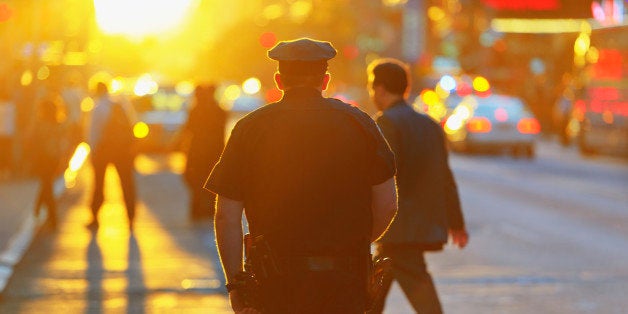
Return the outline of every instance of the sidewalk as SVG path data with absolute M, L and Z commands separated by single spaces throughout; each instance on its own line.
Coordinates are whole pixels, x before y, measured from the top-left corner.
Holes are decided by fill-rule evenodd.
M 37 195 L 39 186 L 36 178 L 29 178 L 25 179 L 13 179 L 0 182 L 0 294 L 1 294 L 13 272 L 13 268 L 21 259 L 30 245 L 34 236 L 43 223 L 45 215 L 37 219 L 33 216 L 33 210 Z M 65 189 L 63 178 L 59 178 L 55 183 L 54 191 L 57 197 L 64 193 Z
M 51 308 L 62 308 L 71 313 L 127 312 L 132 313 L 232 313 L 227 298 L 210 221 L 195 223 L 188 221 L 186 188 L 179 176 L 170 170 L 164 157 L 150 158 L 139 156 L 136 179 L 138 194 L 136 222 L 133 233 L 129 232 L 122 194 L 116 173 L 108 170 L 105 202 L 100 213 L 101 226 L 95 232 L 84 227 L 92 216 L 88 206 L 92 181 L 90 165 L 80 171 L 76 187 L 68 190 L 62 197 L 62 209 L 57 229 L 53 232 L 43 227 L 37 234 L 26 255 L 20 261 L 2 294 L 3 300 L 0 304 L 0 313 L 42 313 Z

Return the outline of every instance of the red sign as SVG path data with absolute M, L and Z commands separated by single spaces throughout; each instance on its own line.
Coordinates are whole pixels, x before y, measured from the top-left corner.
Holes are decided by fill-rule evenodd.
M 494 9 L 499 10 L 536 10 L 534 11 L 543 10 L 556 10 L 560 9 L 561 5 L 560 0 L 483 0 L 484 4 Z
M 591 5 L 594 0 L 481 0 L 485 7 L 494 12 L 495 17 L 504 18 L 531 18 L 535 19 L 540 18 L 565 19 L 584 18 L 592 18 Z
M 593 71 L 593 77 L 600 79 L 612 79 L 621 80 L 622 76 L 622 66 L 623 64 L 622 55 L 620 51 L 616 49 L 599 49 L 599 57 L 598 62 L 592 65 Z

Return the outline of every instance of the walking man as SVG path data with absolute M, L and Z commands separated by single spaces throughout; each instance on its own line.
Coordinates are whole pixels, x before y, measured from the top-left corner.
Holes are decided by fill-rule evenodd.
M 326 62 L 337 54 L 330 43 L 304 38 L 292 41 L 281 42 L 268 52 L 269 58 L 279 61 L 275 81 L 284 94 L 281 100 L 258 109 L 238 122 L 219 161 L 211 173 L 205 187 L 218 195 L 215 223 L 217 243 L 233 311 L 249 310 L 243 300 L 242 285 L 236 275 L 243 270 L 242 255 L 242 214 L 244 209 L 255 247 L 264 253 L 251 254 L 255 274 L 259 282 L 263 313 L 364 313 L 367 300 L 367 271 L 370 264 L 370 244 L 384 233 L 396 213 L 396 199 L 394 179 L 395 168 L 393 155 L 373 120 L 362 111 L 338 100 L 321 96 L 330 80 Z
M 92 150 L 92 162 L 94 170 L 94 187 L 91 208 L 93 219 L 87 227 L 93 230 L 99 229 L 98 213 L 104 201 L 104 181 L 107 167 L 110 163 L 114 165 L 120 179 L 128 218 L 129 229 L 132 230 L 135 216 L 136 191 L 135 187 L 134 174 L 133 133 L 129 111 L 123 107 L 122 103 L 115 102 L 110 98 L 107 87 L 104 83 L 98 82 L 96 89 L 95 109 L 93 110 L 89 136 L 89 143 Z
M 439 125 L 426 115 L 415 112 L 405 101 L 409 84 L 408 68 L 401 62 L 394 59 L 379 59 L 370 64 L 367 70 L 370 96 L 379 111 L 376 121 L 394 153 L 397 167 L 396 181 L 398 188 L 399 206 L 397 216 L 387 232 L 377 243 L 377 257 L 388 257 L 392 260 L 393 276 L 398 282 L 413 308 L 419 313 L 441 313 L 442 309 L 431 277 L 428 271 L 424 256 L 425 252 L 442 250 L 450 235 L 454 244 L 461 248 L 466 246 L 468 239 L 455 182 L 448 163 L 448 156 L 443 132 Z M 384 306 L 383 302 L 372 312 L 381 313 Z

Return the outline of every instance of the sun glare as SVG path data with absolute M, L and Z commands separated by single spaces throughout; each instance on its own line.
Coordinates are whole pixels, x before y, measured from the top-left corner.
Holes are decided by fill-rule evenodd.
M 179 25 L 188 12 L 193 0 L 94 0 L 94 4 L 97 22 L 101 30 L 107 34 L 117 34 L 126 35 L 132 37 L 139 37 L 161 33 L 172 29 Z

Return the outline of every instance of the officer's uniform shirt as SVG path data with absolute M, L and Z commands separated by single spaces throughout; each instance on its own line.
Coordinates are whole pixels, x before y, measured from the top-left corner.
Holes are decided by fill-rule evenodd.
M 371 199 L 371 187 L 392 177 L 395 172 L 394 157 L 374 121 L 362 111 L 338 100 L 322 97 L 321 92 L 313 88 L 302 87 L 288 90 L 281 101 L 267 105 L 251 113 L 237 123 L 222 155 L 205 184 L 205 188 L 217 194 L 243 202 L 251 233 L 255 235 L 265 235 L 277 255 L 351 255 L 364 254 L 360 249 L 369 246 L 372 224 Z

